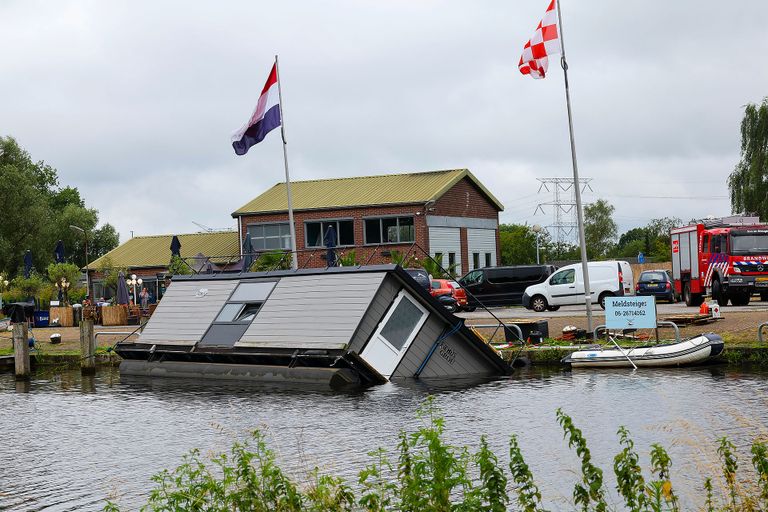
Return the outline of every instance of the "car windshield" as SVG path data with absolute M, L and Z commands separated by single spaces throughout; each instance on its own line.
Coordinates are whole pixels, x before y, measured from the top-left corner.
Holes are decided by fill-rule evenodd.
M 448 284 L 455 289 L 458 289 L 462 287 L 455 281 L 448 281 Z
M 768 254 L 768 233 L 762 234 L 755 234 L 733 235 L 731 238 L 731 254 L 736 255 L 747 255 L 751 254 L 756 255 L 761 255 Z
M 655 281 L 659 282 L 662 281 L 666 281 L 666 274 L 663 272 L 643 272 L 640 277 L 639 282 L 651 282 Z

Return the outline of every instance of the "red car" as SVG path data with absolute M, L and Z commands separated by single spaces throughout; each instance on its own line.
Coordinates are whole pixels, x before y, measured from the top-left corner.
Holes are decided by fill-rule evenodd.
M 438 297 L 442 295 L 450 295 L 456 300 L 459 311 L 467 308 L 467 300 L 466 293 L 456 281 L 445 279 L 433 279 L 431 283 L 431 293 L 434 297 Z

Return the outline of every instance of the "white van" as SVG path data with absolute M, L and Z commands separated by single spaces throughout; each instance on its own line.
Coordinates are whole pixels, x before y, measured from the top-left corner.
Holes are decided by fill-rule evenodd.
M 527 287 L 524 293 L 522 303 L 527 308 L 539 312 L 547 310 L 554 311 L 563 305 L 577 305 L 584 304 L 584 288 L 582 264 L 578 263 L 562 267 L 545 281 L 541 283 Z M 625 261 L 613 261 L 588 262 L 591 298 L 593 303 L 599 303 L 604 310 L 604 299 L 608 296 L 634 295 L 633 273 L 630 264 Z

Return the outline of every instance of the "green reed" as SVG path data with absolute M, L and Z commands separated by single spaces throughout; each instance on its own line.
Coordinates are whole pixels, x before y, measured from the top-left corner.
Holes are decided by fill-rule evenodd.
M 401 432 L 394 455 L 382 448 L 369 452 L 369 463 L 359 473 L 354 486 L 339 477 L 323 473 L 316 467 L 310 471 L 306 482 L 298 483 L 282 470 L 263 433 L 256 429 L 246 441 L 234 443 L 230 450 L 204 460 L 198 449 L 190 451 L 175 469 L 162 471 L 151 478 L 155 486 L 141 510 L 147 512 L 211 511 L 296 512 L 383 512 L 388 511 L 421 512 L 499 512 L 507 511 L 545 512 L 541 493 L 520 448 L 517 436 L 512 435 L 509 444 L 509 462 L 505 466 L 490 448 L 485 436 L 481 436 L 478 450 L 472 454 L 469 448 L 454 446 L 445 440 L 444 419 L 430 396 L 416 412 L 422 425 L 413 433 Z M 634 512 L 679 512 L 680 504 L 672 485 L 672 460 L 662 446 L 653 443 L 650 452 L 650 472 L 644 477 L 639 455 L 627 429 L 622 427 L 617 431 L 619 451 L 613 459 L 613 473 L 616 479 L 615 489 L 623 504 L 609 504 L 603 470 L 594 464 L 585 438 L 569 416 L 558 408 L 556 419 L 581 464 L 581 470 L 573 489 L 573 508 L 584 511 L 628 510 Z M 725 486 L 718 497 L 710 476 L 704 475 L 703 487 L 697 490 L 707 512 L 768 511 L 768 445 L 755 441 L 751 450 L 755 479 L 740 482 L 737 477 L 739 467 L 734 445 L 723 437 L 717 450 Z M 109 500 L 103 509 L 108 512 L 120 512 L 117 505 Z

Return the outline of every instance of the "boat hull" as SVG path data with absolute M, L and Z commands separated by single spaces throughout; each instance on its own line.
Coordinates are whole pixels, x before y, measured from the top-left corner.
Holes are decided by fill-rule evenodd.
M 617 349 L 591 350 L 585 350 L 577 351 L 564 358 L 563 362 L 574 367 L 632 367 L 632 362 L 638 367 L 670 367 L 694 365 L 703 363 L 719 355 L 723 351 L 724 343 L 720 336 L 709 332 L 677 343 L 627 349 L 621 351 Z

